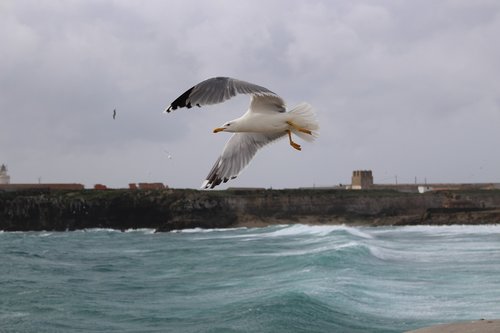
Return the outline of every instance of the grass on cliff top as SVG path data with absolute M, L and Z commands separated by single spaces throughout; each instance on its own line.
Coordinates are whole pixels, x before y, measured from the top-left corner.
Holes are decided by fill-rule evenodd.
M 413 193 L 404 193 L 389 189 L 385 190 L 375 189 L 377 190 L 356 190 L 334 189 L 312 189 L 307 188 L 307 189 L 241 189 L 232 190 L 234 189 L 205 192 L 212 193 L 222 196 L 305 196 L 328 195 L 332 195 L 338 197 L 376 197 L 399 196 L 410 196 L 415 194 Z
M 9 200 L 19 196 L 28 197 L 60 197 L 70 199 L 103 200 L 111 200 L 116 198 L 133 197 L 138 199 L 143 198 L 167 198 L 182 197 L 186 195 L 190 195 L 212 197 L 239 197 L 272 196 L 276 197 L 283 196 L 320 196 L 329 195 L 342 198 L 369 197 L 388 197 L 425 196 L 453 194 L 457 195 L 492 196 L 500 196 L 500 190 L 464 190 L 444 191 L 428 192 L 424 194 L 400 192 L 392 189 L 354 190 L 334 189 L 240 189 L 218 190 L 173 189 L 149 190 L 112 189 L 104 190 L 86 189 L 77 191 L 61 190 L 32 190 L 10 191 L 0 191 L 0 199 Z
M 373 196 L 393 196 L 410 195 L 407 193 L 403 193 L 392 190 L 353 190 L 331 189 L 253 189 L 206 190 L 184 189 L 141 190 L 117 189 L 98 190 L 88 189 L 82 190 L 30 190 L 8 191 L 0 191 L 0 198 L 14 198 L 18 196 L 32 197 L 45 196 L 70 198 L 93 199 L 111 199 L 124 196 L 137 197 L 158 196 L 199 195 L 215 197 L 252 196 L 286 196 L 305 195 L 309 196 L 314 195 L 332 195 L 344 197 Z

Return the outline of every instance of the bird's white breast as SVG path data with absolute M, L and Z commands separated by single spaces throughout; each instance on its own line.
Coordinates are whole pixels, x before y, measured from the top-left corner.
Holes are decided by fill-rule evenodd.
M 250 112 L 246 112 L 242 117 L 238 119 L 238 131 L 243 132 L 258 132 L 262 133 L 277 132 L 285 131 L 288 127 L 287 121 L 287 117 L 286 113 L 270 112 L 271 113 Z

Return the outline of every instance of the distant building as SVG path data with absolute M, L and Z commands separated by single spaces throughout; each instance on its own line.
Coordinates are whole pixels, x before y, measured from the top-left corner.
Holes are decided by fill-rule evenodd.
M 372 171 L 370 170 L 357 170 L 353 172 L 351 186 L 352 189 L 367 189 L 372 187 L 373 185 L 373 178 Z
M 14 191 L 19 190 L 83 190 L 84 188 L 83 184 L 71 183 L 54 183 L 18 184 L 10 182 L 10 177 L 7 173 L 7 168 L 5 164 L 0 165 L 0 190 Z
M 160 183 L 139 183 L 138 186 L 140 190 L 157 190 L 164 189 L 166 188 L 164 184 Z
M 421 185 L 419 186 L 418 187 L 418 192 L 422 194 L 427 192 L 432 191 L 434 190 L 432 186 L 426 185 Z
M 84 190 L 84 185 L 75 183 L 41 183 L 31 184 L 27 183 L 23 184 L 0 184 L 0 190 L 16 191 L 17 190 Z
M 2 164 L 0 168 L 0 184 L 9 184 L 10 182 L 10 177 L 7 173 L 7 168 L 5 164 Z

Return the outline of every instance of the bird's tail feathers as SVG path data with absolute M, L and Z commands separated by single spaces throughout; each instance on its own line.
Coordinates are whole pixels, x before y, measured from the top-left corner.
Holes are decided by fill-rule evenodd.
M 317 120 L 316 115 L 311 105 L 307 103 L 303 102 L 296 106 L 288 113 L 290 117 L 289 121 L 290 121 L 295 125 L 303 129 L 311 131 L 311 134 L 305 133 L 293 128 L 291 130 L 294 134 L 306 141 L 312 142 L 316 138 L 319 136 L 319 124 Z

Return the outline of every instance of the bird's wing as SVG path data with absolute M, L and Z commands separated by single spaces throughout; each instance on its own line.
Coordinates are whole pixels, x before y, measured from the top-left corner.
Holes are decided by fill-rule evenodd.
M 209 188 L 213 188 L 223 182 L 236 178 L 241 171 L 246 167 L 258 150 L 267 144 L 286 135 L 286 132 L 280 133 L 237 133 L 233 134 L 226 144 L 221 154 L 218 158 L 201 187 L 205 189 Z
M 286 107 L 284 102 L 279 96 L 275 95 L 252 95 L 250 107 L 250 111 L 255 112 L 265 113 L 282 112 L 286 112 Z
M 249 94 L 253 95 L 252 104 L 257 100 L 259 104 L 269 100 L 271 104 L 281 106 L 278 111 L 285 112 L 285 103 L 277 94 L 264 87 L 247 82 L 227 77 L 214 77 L 201 82 L 189 89 L 171 103 L 165 112 L 169 112 L 178 108 L 199 106 L 221 103 L 239 94 Z M 262 97 L 268 97 L 265 99 L 259 99 Z

